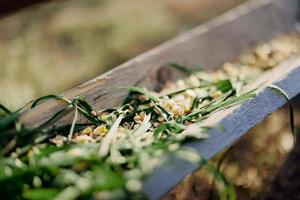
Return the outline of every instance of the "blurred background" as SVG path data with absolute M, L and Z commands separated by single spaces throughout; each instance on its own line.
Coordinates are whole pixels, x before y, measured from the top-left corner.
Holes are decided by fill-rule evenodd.
M 0 20 L 0 102 L 15 110 L 30 100 L 46 94 L 59 94 L 102 73 L 139 54 L 230 9 L 247 0 L 171 0 L 157 1 L 145 0 L 66 0 L 62 1 L 55 1 L 33 6 L 3 17 Z M 293 141 L 289 128 L 288 111 L 282 109 L 272 115 L 240 140 L 225 161 L 224 173 L 235 186 L 240 199 L 262 199 L 271 182 L 292 147 Z M 189 177 L 170 193 L 165 199 L 208 199 L 211 195 L 211 179 L 205 171 L 201 170 L 194 175 Z
M 19 107 L 33 98 L 50 93 L 59 94 L 108 70 L 144 51 L 149 49 L 183 32 L 192 28 L 217 15 L 245 1 L 246 0 L 184 0 L 166 0 L 162 1 L 140 0 L 84 0 L 58 0 L 33 6 L 0 19 L 0 102 L 14 109 Z

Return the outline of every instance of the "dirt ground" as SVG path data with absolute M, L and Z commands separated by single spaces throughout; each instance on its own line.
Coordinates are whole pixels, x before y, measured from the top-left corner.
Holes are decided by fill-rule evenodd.
M 270 199 L 270 200 L 293 199 L 300 199 L 299 171 L 300 149 L 300 141 L 299 131 L 300 123 L 299 116 L 300 108 L 299 110 L 300 95 L 292 101 L 295 109 L 295 124 L 297 136 L 297 143 L 295 149 L 293 144 L 294 140 L 290 129 L 289 112 L 287 108 L 282 108 L 278 111 L 272 114 L 261 123 L 251 130 L 239 140 L 235 143 L 223 161 L 220 170 L 234 186 L 237 194 L 237 199 L 248 200 Z M 184 180 L 163 199 L 168 200 L 175 199 L 180 200 L 199 199 L 204 200 L 219 199 L 217 188 L 212 185 L 212 177 L 205 168 L 198 171 Z M 218 162 L 223 157 L 225 151 L 217 155 L 212 161 L 216 167 Z

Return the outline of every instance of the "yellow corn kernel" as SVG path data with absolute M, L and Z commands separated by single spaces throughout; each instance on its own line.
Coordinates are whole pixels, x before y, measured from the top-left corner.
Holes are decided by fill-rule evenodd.
M 184 108 L 184 112 L 187 113 L 191 111 L 191 107 L 189 106 L 185 106 Z
M 105 136 L 108 131 L 108 130 L 105 125 L 100 125 L 102 126 L 98 126 L 95 130 L 94 128 L 93 134 L 96 135 Z
M 33 150 L 30 149 L 27 154 L 29 157 L 33 156 L 34 155 Z
M 175 105 L 177 106 L 173 106 L 171 110 L 171 111 L 174 115 L 178 112 L 179 106 Z
M 178 116 L 180 116 L 184 114 L 184 109 L 180 107 L 179 106 L 175 115 Z
M 212 92 L 212 96 L 213 98 L 217 98 L 221 96 L 222 94 L 222 92 L 218 90 L 216 91 L 213 93 Z
M 160 122 L 164 122 L 165 121 L 163 117 L 158 117 L 158 121 Z
M 194 90 L 188 89 L 187 91 L 186 89 L 185 96 L 188 97 L 192 97 L 193 98 L 197 96 L 196 92 Z
M 223 68 L 226 73 L 233 76 L 237 76 L 239 73 L 238 69 L 236 67 L 235 68 L 233 64 L 229 63 L 224 63 Z
M 86 128 L 80 133 L 84 134 L 89 135 L 93 133 L 93 131 L 91 127 L 88 127 Z
M 139 113 L 140 119 L 141 120 L 143 121 L 146 115 L 144 112 L 140 112 L 142 113 Z
M 96 111 L 93 110 L 92 112 L 91 110 L 91 114 L 96 117 L 97 117 L 97 115 Z
M 103 121 L 107 120 L 108 116 L 109 115 L 104 114 L 101 114 L 100 117 L 101 120 Z
M 80 136 L 76 136 L 74 140 L 73 140 L 75 143 L 82 144 L 94 143 L 95 141 L 91 136 L 85 135 L 78 135 Z

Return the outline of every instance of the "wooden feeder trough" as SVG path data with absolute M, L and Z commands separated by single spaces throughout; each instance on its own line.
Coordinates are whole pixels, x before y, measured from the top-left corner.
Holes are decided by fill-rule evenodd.
M 115 92 L 114 88 L 134 86 L 145 87 L 150 90 L 154 90 L 162 86 L 167 79 L 177 80 L 179 74 L 166 67 L 168 63 L 173 62 L 189 66 L 194 66 L 200 63 L 208 71 L 216 70 L 222 63 L 234 60 L 243 50 L 248 49 L 256 44 L 270 39 L 280 34 L 297 30 L 300 1 L 296 0 L 252 0 L 202 25 L 134 58 L 123 64 L 79 86 L 64 93 L 63 96 L 70 99 L 78 95 L 83 96 L 97 111 L 120 104 L 126 95 L 127 91 Z M 257 97 L 245 103 L 220 112 L 214 113 L 209 119 L 212 123 L 222 125 L 226 131 L 221 133 L 216 129 L 209 130 L 209 139 L 188 143 L 187 145 L 195 148 L 207 159 L 211 158 L 226 147 L 227 147 L 270 114 L 285 104 L 286 100 L 269 89 L 263 86 Z M 172 164 L 159 168 L 149 177 L 145 181 L 143 189 L 150 199 L 159 199 L 177 184 L 187 175 L 196 170 L 200 166 L 181 160 L 171 159 Z M 267 72 L 257 79 L 249 88 L 255 88 L 262 85 L 266 86 L 273 84 L 284 90 L 291 98 L 300 93 L 300 54 L 287 60 L 279 66 Z M 62 106 L 56 101 L 48 101 L 23 114 L 22 121 L 29 126 L 40 124 L 45 121 Z M 72 112 L 57 123 L 61 124 L 70 123 L 73 117 Z

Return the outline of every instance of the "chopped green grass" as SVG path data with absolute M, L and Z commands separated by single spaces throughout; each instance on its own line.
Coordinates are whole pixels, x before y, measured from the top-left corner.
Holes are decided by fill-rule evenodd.
M 108 192 L 112 195 L 121 195 L 123 199 L 128 195 L 139 195 L 143 179 L 152 172 L 155 168 L 164 163 L 167 154 L 181 151 L 181 145 L 187 141 L 207 138 L 207 127 L 202 127 L 200 122 L 205 120 L 213 113 L 244 102 L 255 97 L 256 93 L 252 91 L 242 94 L 237 94 L 237 85 L 248 83 L 243 79 L 234 82 L 228 78 L 214 82 L 199 80 L 203 87 L 188 87 L 165 95 L 159 95 L 138 87 L 130 87 L 128 96 L 121 107 L 114 109 L 108 109 L 97 113 L 83 97 L 76 97 L 72 99 L 67 99 L 54 95 L 47 95 L 32 102 L 31 109 L 49 100 L 62 101 L 61 109 L 41 125 L 29 128 L 24 126 L 19 120 L 21 112 L 13 112 L 1 105 L 0 131 L 1 161 L 0 192 L 10 192 L 11 198 L 48 199 L 54 198 L 61 199 L 75 199 L 83 197 L 92 198 L 97 192 Z M 207 161 L 203 162 L 203 157 L 202 162 L 214 176 L 216 181 L 223 185 L 219 190 L 220 199 L 236 199 L 234 188 L 230 182 L 219 172 L 219 167 L 215 168 Z M 66 114 L 74 111 L 74 116 L 71 123 L 57 128 L 54 124 Z M 179 112 L 181 108 L 179 103 L 183 97 L 189 99 L 188 110 Z M 88 124 L 78 124 L 78 118 L 80 114 L 88 120 Z M 191 91 L 200 91 L 191 97 Z

